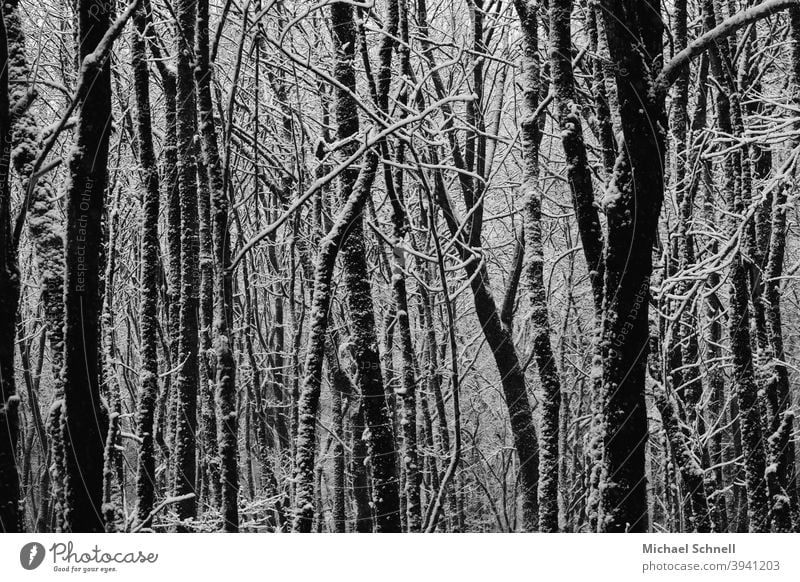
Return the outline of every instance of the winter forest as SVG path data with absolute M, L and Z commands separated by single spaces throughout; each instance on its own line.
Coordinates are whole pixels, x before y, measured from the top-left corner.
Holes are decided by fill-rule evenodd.
M 0 532 L 800 532 L 798 421 L 800 347 L 800 0 L 43 0 L 2 0 L 0 42 Z

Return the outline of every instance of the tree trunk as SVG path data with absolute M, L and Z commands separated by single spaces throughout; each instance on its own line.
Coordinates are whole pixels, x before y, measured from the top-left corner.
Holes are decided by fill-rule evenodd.
M 199 339 L 198 320 L 199 298 L 199 262 L 198 215 L 196 169 L 194 154 L 195 114 L 195 89 L 192 70 L 192 43 L 195 29 L 196 3 L 192 0 L 179 0 L 176 9 L 178 25 L 177 43 L 176 113 L 177 117 L 178 187 L 180 202 L 180 234 L 181 242 L 178 351 L 178 357 L 175 363 L 179 367 L 176 398 L 175 456 L 174 495 L 185 496 L 195 494 L 196 466 L 197 397 L 199 384 L 198 349 Z M 197 498 L 193 495 L 176 504 L 178 518 L 183 521 L 197 517 Z M 182 525 L 178 528 L 182 530 L 187 526 Z
M 559 480 L 558 466 L 559 452 L 559 420 L 561 401 L 561 387 L 551 343 L 551 330 L 543 275 L 544 267 L 544 252 L 542 238 L 542 214 L 538 180 L 539 174 L 539 146 L 541 139 L 539 120 L 535 117 L 538 106 L 540 89 L 540 66 L 538 54 L 538 10 L 536 4 L 518 2 L 518 10 L 523 26 L 526 117 L 522 121 L 522 135 L 525 158 L 523 181 L 523 219 L 524 229 L 523 284 L 530 302 L 530 319 L 533 337 L 533 348 L 542 389 L 542 407 L 539 438 L 539 468 L 540 476 L 538 485 L 539 527 L 541 532 L 559 532 L 558 498 Z M 571 1 L 562 6 L 554 2 L 550 5 L 551 15 L 552 50 L 554 65 L 562 63 L 558 53 L 559 39 L 569 44 Z M 571 74 L 569 46 L 565 57 Z M 590 205 L 596 217 L 596 211 L 591 200 Z M 589 196 L 593 196 L 589 180 Z M 594 283 L 595 275 L 590 275 Z
M 602 320 L 602 430 L 599 441 L 602 445 L 598 526 L 600 531 L 617 532 L 621 531 L 648 532 L 647 489 L 645 467 L 645 450 L 648 434 L 644 391 L 649 329 L 648 318 L 653 245 L 664 192 L 662 174 L 666 120 L 663 95 L 651 91 L 655 76 L 650 72 L 662 54 L 662 38 L 660 4 L 654 0 L 601 1 L 611 57 L 615 65 L 615 76 L 624 145 L 617 159 L 605 201 L 608 223 L 608 237 L 605 252 L 605 272 Z
M 230 236 L 228 228 L 228 200 L 223 188 L 223 177 L 221 172 L 210 85 L 211 81 L 208 46 L 208 0 L 202 0 L 197 3 L 197 24 L 195 50 L 200 130 L 202 138 L 202 149 L 207 172 L 212 204 L 212 233 L 214 264 L 214 347 L 216 354 L 216 370 L 217 436 L 220 458 L 220 486 L 222 493 L 222 510 L 225 531 L 236 532 L 239 528 L 238 505 L 238 426 L 235 378 L 236 371 L 231 334 L 233 293 L 232 276 L 230 270 Z
M 109 63 L 93 54 L 111 23 L 110 5 L 99 0 L 84 0 L 79 3 L 80 56 L 82 60 L 81 81 L 87 88 L 81 107 L 76 133 L 76 144 L 69 162 L 69 176 L 66 191 L 67 207 L 65 301 L 65 365 L 64 376 L 65 406 L 64 415 L 66 459 L 66 488 L 65 529 L 74 532 L 99 532 L 104 530 L 101 506 L 103 485 L 103 451 L 108 425 L 107 411 L 100 398 L 99 348 L 100 344 L 100 274 L 103 239 L 102 223 L 104 212 L 109 138 L 111 126 L 111 76 Z
M 781 281 L 786 243 L 786 219 L 787 187 L 777 187 L 773 200 L 767 264 L 764 275 L 765 285 L 764 297 L 769 343 L 773 355 L 772 372 L 775 382 L 767 392 L 767 402 L 770 424 L 770 461 L 776 473 L 772 479 L 774 483 L 770 501 L 772 505 L 771 512 L 783 525 L 780 529 L 786 531 L 791 521 L 796 531 L 800 526 L 800 513 L 798 509 L 798 490 L 795 472 L 795 441 L 792 437 L 794 418 L 786 412 L 792 407 L 788 370 L 785 364 L 786 356 L 784 347 L 781 305 Z M 792 73 L 791 85 L 796 92 L 800 86 L 800 9 L 794 8 L 790 10 L 790 37 L 792 41 L 791 63 Z M 800 140 L 793 138 L 792 143 L 796 146 Z M 779 438 L 784 433 L 791 435 L 786 438 Z M 788 497 L 788 503 L 784 503 L 784 497 Z M 795 95 L 794 103 L 799 102 Z M 792 515 L 783 515 L 790 511 Z
M 131 40 L 131 54 L 136 104 L 136 121 L 141 178 L 143 187 L 143 206 L 141 218 L 142 239 L 141 244 L 141 279 L 142 285 L 140 305 L 141 335 L 141 361 L 139 405 L 137 413 L 137 423 L 141 442 L 138 455 L 139 462 L 136 481 L 137 499 L 136 521 L 144 526 L 148 526 L 155 499 L 155 411 L 159 391 L 157 346 L 158 340 L 158 281 L 155 267 L 159 260 L 158 222 L 160 201 L 159 179 L 153 145 L 149 85 L 149 73 L 145 50 L 146 18 L 145 7 L 140 5 L 136 10 L 133 19 L 135 28 Z
M 295 514 L 294 530 L 303 533 L 311 532 L 314 515 L 314 496 L 316 445 L 316 426 L 328 324 L 333 291 L 331 285 L 336 258 L 343 244 L 343 239 L 352 234 L 354 222 L 360 218 L 360 213 L 371 187 L 378 160 L 374 152 L 368 152 L 365 164 L 355 184 L 342 184 L 343 194 L 348 194 L 347 200 L 340 214 L 329 232 L 321 242 L 315 269 L 311 315 L 311 325 L 306 354 L 305 375 L 297 404 L 298 414 L 297 441 L 295 459 Z M 394 460 L 394 452 L 387 456 Z M 385 397 L 381 388 L 381 401 Z
M 351 351 L 357 366 L 355 382 L 362 395 L 365 421 L 370 433 L 369 445 L 373 474 L 373 498 L 376 514 L 376 532 L 394 532 L 400 530 L 399 498 L 394 440 L 390 415 L 386 405 L 375 326 L 371 286 L 366 261 L 363 215 L 358 215 L 352 222 L 349 235 L 342 243 L 342 265 L 351 323 Z M 335 3 L 330 8 L 334 42 L 337 52 L 335 68 L 337 77 L 350 91 L 337 90 L 336 113 L 338 139 L 345 140 L 357 134 L 359 125 L 356 104 L 351 92 L 355 90 L 355 80 L 352 67 L 356 38 L 352 6 L 345 3 Z M 347 168 L 341 176 L 342 189 L 347 191 L 356 179 L 355 168 Z M 350 144 L 344 151 L 354 148 L 356 144 Z
M 20 290 L 19 272 L 11 222 L 11 196 L 9 179 L 10 175 L 11 141 L 8 62 L 8 41 L 5 17 L 0 19 L 0 61 L 7 64 L 0 71 L 0 145 L 2 149 L 0 159 L 0 262 L 0 332 L 0 533 L 13 533 L 21 531 L 21 517 L 19 512 L 20 486 L 16 463 L 18 428 L 18 412 L 19 398 L 16 393 L 14 357 L 17 315 Z

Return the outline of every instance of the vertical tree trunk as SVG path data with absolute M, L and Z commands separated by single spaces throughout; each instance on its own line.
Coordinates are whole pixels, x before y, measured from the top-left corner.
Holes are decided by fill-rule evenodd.
M 371 495 L 370 484 L 366 466 L 367 452 L 364 437 L 365 428 L 362 401 L 358 399 L 354 401 L 356 412 L 352 417 L 351 436 L 351 445 L 353 452 L 351 466 L 352 480 L 351 484 L 354 501 L 354 531 L 361 533 L 371 533 L 374 529 L 374 521 L 370 504 Z
M 764 299 L 769 343 L 773 357 L 772 370 L 775 382 L 767 391 L 767 404 L 769 416 L 771 471 L 776 473 L 772 478 L 774 485 L 770 500 L 774 517 L 783 524 L 779 529 L 786 531 L 791 521 L 795 529 L 800 528 L 800 513 L 798 509 L 798 490 L 795 469 L 795 441 L 792 436 L 794 420 L 787 412 L 792 406 L 783 336 L 780 279 L 782 275 L 786 243 L 786 215 L 787 187 L 779 187 L 775 193 L 773 201 L 767 264 L 764 275 L 765 283 Z M 790 19 L 790 36 L 792 43 L 791 59 L 792 73 L 791 85 L 796 92 L 800 87 L 800 9 L 794 8 L 789 11 Z M 796 146 L 800 141 L 796 138 L 791 141 Z M 790 435 L 786 438 L 781 438 L 782 433 Z M 795 94 L 794 104 L 799 102 Z M 784 503 L 784 497 L 788 497 L 788 503 Z M 783 515 L 791 510 L 792 515 Z
M 394 305 L 396 330 L 401 359 L 400 387 L 397 391 L 401 410 L 402 453 L 404 484 L 402 493 L 405 500 L 405 529 L 412 532 L 418 532 L 422 526 L 421 501 L 420 497 L 421 479 L 417 432 L 416 357 L 412 341 L 406 280 L 406 256 L 403 247 L 408 229 L 407 216 L 405 208 L 402 160 L 405 145 L 401 142 L 397 143 L 398 169 L 393 173 L 389 162 L 390 154 L 388 140 L 381 140 L 384 183 L 392 210 L 392 233 L 394 244 L 392 251 L 392 294 Z M 400 22 L 399 3 L 395 0 L 388 2 L 388 9 L 385 34 L 381 48 L 381 60 L 377 78 L 377 105 L 384 114 L 389 115 L 388 99 L 391 82 L 391 56 L 394 40 L 397 36 Z M 401 46 L 403 62 L 400 68 L 408 68 L 406 48 Z M 388 358 L 391 362 L 391 342 L 387 346 Z M 405 22 L 404 18 L 403 27 L 405 37 Z
M 219 455 L 217 437 L 217 419 L 215 397 L 216 358 L 212 347 L 214 295 L 213 291 L 214 285 L 211 216 L 211 199 L 207 167 L 202 152 L 202 139 L 196 142 L 195 152 L 197 168 L 198 190 L 199 248 L 200 281 L 199 300 L 199 338 L 200 390 L 198 405 L 200 409 L 199 417 L 201 438 L 198 447 L 199 453 L 201 490 L 199 494 L 201 499 L 207 498 L 214 507 L 219 508 L 221 504 L 220 492 Z
M 80 56 L 82 60 L 81 81 L 87 87 L 81 107 L 76 133 L 76 144 L 69 162 L 69 175 L 66 190 L 67 206 L 65 300 L 65 365 L 64 374 L 65 407 L 64 414 L 66 461 L 65 514 L 65 529 L 74 532 L 98 532 L 104 530 L 101 507 L 103 483 L 103 451 L 108 423 L 107 412 L 100 398 L 99 348 L 100 344 L 100 262 L 103 240 L 102 218 L 104 212 L 109 138 L 111 126 L 110 64 L 93 53 L 111 24 L 111 5 L 98 0 L 84 0 L 79 3 Z
M 140 308 L 141 332 L 141 362 L 139 403 L 137 422 L 141 442 L 138 455 L 139 462 L 136 481 L 137 499 L 136 520 L 146 527 L 155 502 L 155 412 L 159 389 L 157 344 L 158 340 L 158 281 L 155 266 L 159 260 L 158 222 L 160 201 L 159 181 L 153 144 L 151 118 L 148 67 L 145 50 L 146 18 L 145 7 L 140 4 L 133 16 L 134 26 L 131 42 L 131 54 L 136 104 L 136 121 L 141 179 L 144 188 L 141 221 L 142 236 L 141 245 L 141 280 L 142 286 Z
M 13 533 L 21 530 L 19 509 L 20 486 L 16 463 L 18 428 L 18 410 L 19 398 L 16 393 L 14 359 L 17 313 L 20 291 L 19 272 L 11 222 L 10 170 L 11 146 L 8 59 L 8 42 L 5 15 L 0 20 L 0 62 L 6 63 L 0 71 L 0 278 L 0 348 L 0 533 Z
M 611 176 L 617 154 L 617 145 L 614 133 L 609 105 L 608 92 L 606 88 L 607 78 L 600 49 L 601 45 L 601 18 L 597 4 L 593 2 L 588 2 L 588 32 L 590 44 L 590 51 L 596 55 L 592 62 L 592 91 L 594 95 L 594 106 L 598 127 L 602 152 L 603 165 L 607 180 Z
M 544 255 L 542 236 L 542 214 L 538 180 L 539 146 L 541 139 L 539 120 L 535 117 L 538 106 L 540 89 L 540 66 L 538 54 L 538 9 L 535 3 L 518 2 L 518 11 L 523 27 L 526 118 L 522 122 L 522 135 L 525 158 L 522 190 L 524 231 L 523 282 L 531 308 L 530 315 L 533 337 L 533 348 L 541 383 L 543 397 L 539 439 L 539 469 L 540 475 L 538 488 L 539 526 L 541 532 L 555 532 L 559 530 L 558 499 L 559 418 L 561 401 L 561 387 L 551 343 L 551 330 L 543 277 Z M 572 4 L 568 1 L 565 6 L 551 3 L 551 32 L 554 36 L 551 47 L 554 63 L 561 62 L 557 47 L 564 34 L 569 46 L 569 22 Z M 568 45 L 566 54 L 567 66 L 571 67 Z
M 179 367 L 176 400 L 176 414 L 174 495 L 183 496 L 195 493 L 196 464 L 197 397 L 199 382 L 198 354 L 199 264 L 198 214 L 196 168 L 194 153 L 195 115 L 195 89 L 192 68 L 192 44 L 195 30 L 196 4 L 193 0 L 179 0 L 176 11 L 179 30 L 177 34 L 177 76 L 176 80 L 178 176 L 178 186 L 180 201 L 180 229 L 181 247 L 178 357 L 176 363 Z M 184 520 L 195 518 L 197 514 L 197 499 L 193 496 L 185 498 L 176 505 L 178 518 Z
M 238 426 L 235 379 L 236 369 L 231 338 L 233 290 L 230 268 L 230 237 L 228 227 L 228 200 L 223 188 L 223 178 L 220 165 L 211 91 L 211 73 L 209 61 L 208 32 L 209 25 L 207 0 L 200 0 L 197 4 L 197 26 L 195 44 L 196 69 L 200 130 L 202 138 L 202 149 L 207 172 L 212 205 L 212 233 L 214 264 L 214 348 L 216 355 L 216 378 L 217 428 L 220 459 L 220 486 L 222 493 L 222 510 L 225 531 L 236 532 L 239 526 L 237 498 L 239 486 L 238 469 Z
M 103 518 L 106 533 L 115 533 L 118 510 L 121 506 L 124 485 L 121 481 L 120 429 L 121 401 L 119 384 L 114 367 L 115 340 L 113 311 L 114 283 L 116 267 L 119 198 L 115 197 L 106 215 L 107 246 L 105 272 L 102 280 L 104 289 L 101 322 L 102 335 L 101 342 L 102 353 L 100 362 L 101 378 L 109 414 L 109 425 L 104 446 L 103 483 Z
M 579 106 L 576 101 L 571 56 L 572 39 L 571 26 L 572 0 L 553 0 L 550 4 L 550 58 L 557 115 L 567 167 L 567 175 L 577 220 L 578 228 L 588 269 L 596 308 L 601 310 L 603 294 L 603 240 L 583 134 Z
M 645 467 L 645 448 L 648 434 L 644 391 L 649 329 L 648 319 L 653 246 L 663 195 L 664 128 L 666 120 L 663 96 L 651 90 L 655 79 L 654 69 L 662 56 L 662 37 L 660 3 L 655 0 L 601 0 L 611 57 L 615 65 L 615 75 L 624 144 L 615 166 L 614 175 L 605 199 L 608 222 L 608 237 L 606 246 L 602 336 L 602 452 L 598 525 L 600 531 L 648 532 L 647 489 Z
M 181 290 L 182 241 L 181 236 L 181 203 L 179 187 L 178 144 L 177 77 L 175 70 L 166 66 L 160 70 L 165 103 L 165 132 L 162 159 L 164 186 L 167 202 L 167 282 L 169 349 L 170 369 L 175 369 L 181 361 L 179 349 Z M 174 439 L 175 403 L 179 380 L 178 374 L 173 373 L 167 380 L 158 407 L 160 415 L 156 422 L 157 439 L 167 457 L 167 467 L 166 476 L 171 486 L 174 479 Z M 154 56 L 160 63 L 161 54 L 154 51 Z
M 359 215 L 352 223 L 349 236 L 342 244 L 342 263 L 347 300 L 351 319 L 351 351 L 357 364 L 356 383 L 362 394 L 365 420 L 370 432 L 369 446 L 373 473 L 373 497 L 376 513 L 376 532 L 392 532 L 400 530 L 399 498 L 394 440 L 389 412 L 386 406 L 376 333 L 370 281 L 366 263 L 365 240 L 363 229 L 363 216 Z M 353 64 L 356 39 L 352 5 L 337 2 L 330 7 L 334 42 L 337 52 L 335 67 L 336 76 L 348 91 L 337 89 L 336 112 L 337 136 L 341 141 L 357 135 L 359 126 L 357 106 L 351 92 L 355 91 Z M 355 168 L 349 168 L 342 173 L 342 187 L 346 192 L 356 180 Z M 354 143 L 344 148 L 345 153 L 355 147 Z
M 329 341 L 326 347 L 326 361 L 329 373 L 329 382 L 331 394 L 331 421 L 333 433 L 332 451 L 333 461 L 332 496 L 332 510 L 331 515 L 333 532 L 342 533 L 346 531 L 346 502 L 344 434 L 343 415 L 343 397 L 350 394 L 352 390 L 349 379 L 345 371 L 341 369 L 338 358 L 334 352 L 333 346 L 338 344 L 333 342 L 333 338 L 329 336 Z

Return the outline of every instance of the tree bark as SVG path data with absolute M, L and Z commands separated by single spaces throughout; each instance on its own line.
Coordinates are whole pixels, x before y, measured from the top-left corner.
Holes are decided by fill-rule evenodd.
M 238 500 L 239 479 L 238 472 L 238 426 L 235 377 L 236 371 L 231 333 L 233 313 L 233 287 L 230 266 L 231 257 L 228 224 L 228 199 L 224 190 L 214 118 L 210 83 L 211 79 L 208 46 L 208 0 L 200 0 L 197 4 L 197 24 L 195 44 L 196 73 L 200 131 L 202 138 L 202 150 L 208 177 L 212 206 L 212 235 L 214 262 L 214 348 L 216 355 L 216 384 L 215 399 L 217 406 L 217 438 L 219 446 L 222 511 L 225 531 L 235 532 L 239 529 Z
M 539 121 L 536 117 L 540 90 L 540 66 L 538 54 L 538 9 L 536 4 L 518 2 L 518 10 L 523 26 L 525 88 L 524 93 L 527 115 L 523 120 L 521 129 L 525 156 L 522 191 L 523 197 L 524 250 L 523 261 L 523 283 L 530 305 L 529 319 L 532 327 L 534 353 L 542 389 L 542 407 L 539 437 L 539 468 L 540 476 L 538 485 L 539 527 L 541 532 L 559 532 L 558 498 L 559 480 L 558 466 L 559 452 L 559 420 L 561 401 L 561 387 L 551 342 L 551 330 L 543 275 L 544 267 L 544 252 L 542 238 L 542 214 L 538 180 L 539 174 L 539 145 L 542 139 Z M 561 5 L 554 3 L 550 5 L 553 61 L 561 64 L 558 41 L 565 34 L 569 46 L 569 25 L 571 2 Z M 571 66 L 568 45 L 566 57 L 571 76 Z M 582 136 L 577 140 L 582 145 Z M 591 183 L 589 193 L 592 197 Z M 570 183 L 577 185 L 571 178 Z
M 103 451 L 108 425 L 107 413 L 100 396 L 100 283 L 100 274 L 103 237 L 102 221 L 104 213 L 109 138 L 111 126 L 111 75 L 108 60 L 102 61 L 93 53 L 111 25 L 111 5 L 100 0 L 83 0 L 79 3 L 78 16 L 80 36 L 79 55 L 82 61 L 81 82 L 88 85 L 81 107 L 76 132 L 76 144 L 69 161 L 69 175 L 66 189 L 67 215 L 65 254 L 65 311 L 64 414 L 66 462 L 65 511 L 65 529 L 74 532 L 102 532 Z
M 666 120 L 663 97 L 651 91 L 654 80 L 653 70 L 662 54 L 660 3 L 653 0 L 601 0 L 610 53 L 615 66 L 615 76 L 624 145 L 619 154 L 605 200 L 608 223 L 602 320 L 602 416 L 600 440 L 602 448 L 598 529 L 607 532 L 643 532 L 648 530 L 647 492 L 645 466 L 645 448 L 648 434 L 644 390 L 649 331 L 648 318 L 653 245 L 664 192 L 662 174 Z
M 180 0 L 176 6 L 178 29 L 177 40 L 176 115 L 177 119 L 178 187 L 180 203 L 180 236 L 181 240 L 178 351 L 177 366 L 179 366 L 175 404 L 175 433 L 174 496 L 187 496 L 176 504 L 178 519 L 188 520 L 197 517 L 197 500 L 195 495 L 196 466 L 197 397 L 199 384 L 198 350 L 199 344 L 198 316 L 199 304 L 199 250 L 197 188 L 194 143 L 196 106 L 195 89 L 192 68 L 192 45 L 196 16 L 196 3 L 192 0 Z M 180 530 L 187 529 L 182 524 Z
M 18 430 L 18 413 L 19 397 L 16 393 L 14 359 L 17 313 L 20 290 L 19 272 L 11 222 L 11 196 L 9 178 L 11 151 L 11 140 L 8 66 L 4 66 L 0 72 L 0 167 L 0 262 L 0 335 L 0 533 L 13 533 L 21 531 L 21 518 L 19 510 L 20 485 L 16 462 Z M 0 20 L 0 62 L 8 63 L 8 41 L 5 15 Z
M 586 150 L 578 104 L 576 100 L 571 55 L 572 40 L 571 27 L 572 0 L 551 0 L 550 5 L 550 58 L 557 115 L 566 162 L 568 179 L 584 254 L 586 261 L 596 307 L 599 313 L 602 306 L 603 294 L 603 239 Z
M 141 442 L 138 455 L 139 462 L 136 480 L 137 500 L 136 520 L 144 526 L 148 526 L 155 500 L 155 472 L 156 464 L 155 441 L 155 411 L 159 391 L 158 372 L 158 287 L 157 272 L 154 267 L 159 261 L 158 223 L 160 202 L 160 187 L 152 136 L 148 65 L 146 60 L 145 39 L 147 21 L 145 7 L 140 4 L 133 16 L 134 30 L 131 39 L 131 54 L 136 104 L 136 122 L 139 153 L 140 172 L 143 186 L 143 205 L 141 219 L 142 238 L 141 245 L 141 279 L 142 285 L 140 305 L 141 335 L 141 362 L 139 404 L 137 422 Z

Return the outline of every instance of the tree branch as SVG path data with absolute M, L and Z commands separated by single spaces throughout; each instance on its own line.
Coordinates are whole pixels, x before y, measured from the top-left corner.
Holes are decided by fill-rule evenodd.
M 677 78 L 682 68 L 687 65 L 690 61 L 703 53 L 719 40 L 734 33 L 740 29 L 760 20 L 792 7 L 800 8 L 800 0 L 769 0 L 733 15 L 711 30 L 702 35 L 673 57 L 663 68 L 655 84 L 655 90 L 665 92 Z

